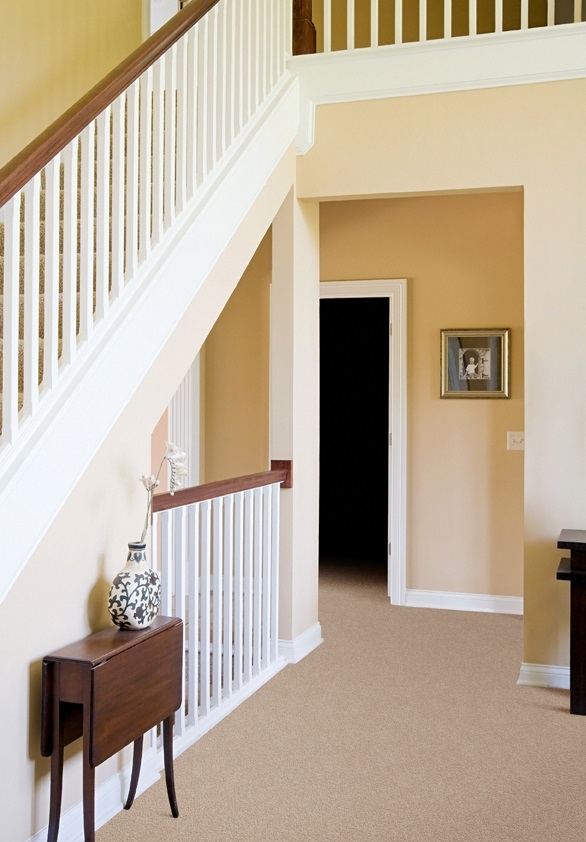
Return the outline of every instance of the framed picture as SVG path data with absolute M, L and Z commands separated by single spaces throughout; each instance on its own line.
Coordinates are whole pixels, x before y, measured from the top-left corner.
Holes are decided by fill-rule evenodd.
M 441 330 L 441 398 L 510 398 L 510 359 L 509 355 L 510 329 L 471 329 L 457 330 Z

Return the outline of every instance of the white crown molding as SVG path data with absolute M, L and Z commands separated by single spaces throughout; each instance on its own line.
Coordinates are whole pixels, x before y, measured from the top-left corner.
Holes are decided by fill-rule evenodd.
M 436 591 L 411 589 L 407 589 L 405 593 L 405 600 L 404 604 L 406 607 L 427 608 L 519 615 L 523 614 L 523 597 Z
M 561 666 L 537 664 L 522 662 L 520 672 L 517 684 L 525 686 L 548 687 L 560 689 L 569 690 L 570 686 L 570 668 Z
M 303 633 L 292 640 L 279 640 L 279 655 L 284 658 L 287 663 L 292 664 L 296 664 L 316 648 L 323 642 L 320 623 L 317 622 Z
M 586 78 L 586 23 L 581 23 L 498 34 L 489 34 L 425 42 L 294 57 L 289 59 L 288 67 L 300 82 L 300 122 L 297 146 L 298 154 L 304 155 L 314 143 L 315 109 L 317 105 L 499 87 Z

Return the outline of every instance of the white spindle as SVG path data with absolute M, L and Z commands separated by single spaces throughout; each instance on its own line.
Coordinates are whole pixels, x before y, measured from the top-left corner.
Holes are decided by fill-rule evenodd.
M 135 275 L 138 263 L 138 218 L 139 214 L 138 195 L 139 149 L 139 82 L 138 80 L 127 89 L 127 118 L 126 141 L 126 220 L 125 243 L 125 282 L 130 281 Z
M 495 0 L 495 33 L 502 33 L 503 29 L 503 0 Z
M 176 213 L 180 213 L 185 206 L 187 190 L 187 70 L 188 66 L 187 37 L 185 36 L 179 40 L 177 52 L 177 139 L 176 144 L 177 154 L 176 177 Z
M 164 202 L 164 225 L 165 231 L 172 225 L 175 217 L 175 171 L 176 149 L 176 110 L 175 106 L 176 94 L 177 45 L 173 45 L 165 55 L 165 109 L 164 132 L 164 184 L 163 188 Z
M 261 638 L 261 659 L 262 668 L 266 669 L 270 662 L 270 634 L 271 612 L 271 590 L 272 586 L 271 575 L 271 538 L 272 520 L 270 486 L 265 486 L 261 491 L 262 511 L 262 615 Z
M 124 202 L 125 156 L 125 95 L 123 94 L 112 104 L 112 149 L 111 224 L 112 228 L 111 239 L 112 261 L 111 295 L 114 300 L 119 296 L 123 286 L 124 268 L 124 227 L 125 223 Z
M 187 620 L 186 607 L 186 569 L 185 562 L 187 551 L 185 536 L 186 525 L 185 520 L 185 507 L 178 507 L 173 510 L 173 563 L 174 599 L 173 616 L 179 617 L 183 620 L 184 628 Z M 183 715 L 177 715 L 175 722 L 175 736 L 181 736 L 185 731 L 185 719 Z M 182 682 L 182 699 L 181 712 L 185 710 L 185 682 Z
M 247 124 L 253 112 L 253 68 L 252 64 L 253 58 L 253 18 L 251 9 L 249 7 L 244 10 L 245 30 L 243 39 L 244 59 L 244 78 L 245 82 L 244 95 L 245 110 L 244 111 L 244 124 Z
M 420 42 L 425 42 L 427 39 L 427 0 L 419 0 L 419 38 Z
M 223 682 L 223 700 L 231 699 L 233 690 L 232 681 L 233 635 L 234 628 L 233 615 L 234 610 L 233 595 L 233 569 L 234 547 L 234 495 L 229 495 L 224 500 L 223 525 Z
M 332 0 L 324 0 L 324 54 L 332 51 Z
M 529 22 L 529 0 L 521 0 L 521 29 L 524 30 L 528 28 Z
M 237 70 L 237 95 L 236 124 L 235 133 L 239 134 L 244 124 L 245 118 L 245 92 L 246 88 L 245 77 L 245 58 L 246 54 L 245 47 L 245 34 L 247 27 L 247 20 L 243 8 L 243 0 L 236 0 L 237 54 L 237 60 L 235 63 Z
M 261 633 L 262 611 L 262 489 L 254 489 L 253 493 L 254 505 L 254 535 L 253 558 L 253 675 L 257 676 L 260 672 L 261 662 Z
M 173 593 L 174 589 L 173 576 L 173 566 L 171 562 L 172 557 L 173 539 L 171 517 L 171 510 L 167 510 L 160 513 L 160 538 L 162 563 L 161 576 L 161 611 L 163 615 L 169 616 L 173 616 Z
M 395 0 L 395 44 L 401 44 L 403 41 L 403 0 Z
M 12 443 L 16 435 L 18 423 L 19 361 L 19 297 L 20 255 L 20 222 L 21 194 L 17 193 L 5 206 L 4 275 L 2 332 L 3 346 L 2 430 L 2 437 L 7 443 Z
M 59 338 L 59 226 L 59 184 L 60 158 L 58 154 L 45 168 L 45 215 L 44 219 L 45 229 L 44 270 L 44 321 L 43 334 L 44 340 L 43 363 L 43 385 L 46 390 L 51 390 L 56 383 L 58 374 Z
M 370 19 L 370 46 L 373 47 L 379 46 L 379 15 L 378 0 L 371 0 Z
M 209 60 L 210 81 L 211 85 L 209 103 L 211 107 L 208 116 L 210 133 L 209 138 L 209 149 L 210 155 L 208 160 L 209 172 L 213 170 L 219 158 L 219 152 L 218 145 L 221 137 L 220 122 L 222 113 L 220 104 L 221 88 L 221 81 L 219 77 L 220 64 L 218 60 L 219 46 L 219 28 L 218 9 L 216 5 L 210 14 L 210 25 L 209 29 L 210 43 L 208 56 Z
M 355 4 L 354 0 L 347 0 L 347 49 L 352 51 L 355 47 Z
M 268 53 L 268 77 L 267 84 L 269 93 L 276 84 L 278 79 L 278 69 L 276 63 L 276 41 L 279 33 L 275 30 L 276 22 L 276 16 L 279 10 L 274 7 L 279 5 L 269 1 L 268 6 L 268 16 L 267 20 L 268 42 L 269 46 Z
M 66 148 L 63 155 L 64 175 L 63 210 L 63 244 L 62 317 L 62 362 L 66 365 L 71 363 L 75 357 L 76 343 L 77 275 L 77 210 L 78 188 L 78 142 L 76 138 Z
M 139 122 L 139 225 L 138 239 L 140 263 L 148 258 L 151 248 L 151 204 L 152 182 L 152 122 L 153 100 L 153 75 L 151 67 L 140 77 L 140 90 L 139 107 L 140 111 Z
M 555 0 L 547 0 L 547 26 L 555 26 Z
M 198 71 L 198 50 L 197 27 L 192 27 L 187 36 L 187 124 L 186 143 L 187 151 L 186 174 L 186 197 L 189 201 L 195 194 L 197 187 L 197 145 L 198 141 L 197 126 Z
M 227 29 L 227 48 L 229 56 L 229 76 L 227 82 L 228 99 L 227 104 L 227 138 L 230 145 L 235 138 L 237 130 L 238 88 L 237 82 L 238 74 L 237 69 L 238 65 L 237 32 L 237 16 L 238 6 L 236 2 L 231 2 L 227 8 L 229 16 L 226 23 Z
M 278 612 L 279 590 L 279 545 L 280 523 L 280 485 L 276 483 L 271 486 L 271 496 L 272 500 L 271 505 L 272 522 L 271 535 L 271 548 L 270 552 L 271 562 L 271 590 L 270 599 L 271 604 L 270 651 L 270 660 L 272 664 L 277 660 L 278 654 Z
M 243 611 L 244 603 L 243 599 L 244 591 L 244 496 L 242 492 L 235 494 L 234 509 L 234 629 L 233 633 L 234 641 L 234 690 L 238 691 L 242 686 L 243 680 Z
M 444 38 L 448 39 L 452 37 L 452 0 L 444 0 Z
M 222 597 L 223 562 L 223 500 L 216 498 L 212 501 L 212 573 L 213 591 L 212 656 L 212 704 L 215 708 L 221 703 L 222 665 L 223 650 L 222 643 L 222 608 L 223 604 Z
M 209 52 L 208 33 L 208 17 L 206 16 L 198 25 L 198 48 L 197 52 L 198 58 L 198 69 L 197 73 L 198 85 L 197 118 L 197 183 L 198 187 L 204 180 L 208 170 L 207 162 L 208 156 L 208 136 L 209 128 L 208 123 L 209 75 L 208 56 Z
M 261 60 L 262 64 L 261 75 L 261 102 L 264 101 L 269 89 L 269 84 L 268 61 L 270 53 L 270 44 L 271 34 L 268 29 L 268 22 L 269 18 L 268 9 L 268 4 L 269 0 L 262 0 L 261 41 Z
M 230 55 L 228 49 L 227 21 L 226 17 L 227 11 L 226 3 L 221 3 L 218 12 L 218 44 L 219 52 L 218 59 L 219 77 L 218 98 L 219 102 L 218 111 L 219 124 L 218 139 L 218 155 L 222 156 L 228 145 L 229 127 L 229 94 L 230 70 Z
M 93 328 L 94 283 L 94 209 L 95 187 L 95 125 L 92 121 L 83 131 L 81 135 L 80 206 L 80 259 L 79 282 L 79 338 L 82 343 L 89 338 Z
M 161 57 L 155 64 L 153 72 L 153 127 L 152 150 L 152 240 L 154 246 L 162 240 L 164 226 L 164 203 L 163 194 L 164 172 L 164 88 L 165 58 Z
M 96 240 L 95 244 L 96 258 L 96 320 L 101 320 L 107 312 L 109 305 L 110 242 L 109 230 L 110 226 L 110 151 L 111 129 L 111 110 L 108 106 L 99 116 L 97 120 L 96 205 Z
M 469 0 L 469 35 L 477 35 L 477 13 L 476 0 Z M 495 1 L 498 2 L 498 0 Z M 496 15 L 496 9 L 495 12 Z
M 574 22 L 579 24 L 582 20 L 582 0 L 574 0 Z
M 199 504 L 189 505 L 188 516 L 188 536 L 186 562 L 187 566 L 188 596 L 189 611 L 188 615 L 187 634 L 188 653 L 187 660 L 187 723 L 192 726 L 196 723 L 198 715 L 198 694 L 199 690 L 198 669 L 199 641 L 199 600 L 198 587 L 199 577 L 198 552 L 200 544 L 199 535 Z
M 253 656 L 253 593 L 254 589 L 253 570 L 254 526 L 254 500 L 252 491 L 246 491 L 244 495 L 244 638 L 243 669 L 245 682 L 249 682 L 252 678 Z
M 200 706 L 201 716 L 207 715 L 210 710 L 210 660 L 211 648 L 210 643 L 211 603 L 210 599 L 211 579 L 210 571 L 211 559 L 211 509 L 209 501 L 203 501 L 201 505 L 200 534 L 200 615 L 201 619 L 200 638 L 200 696 L 201 702 Z
M 24 390 L 24 415 L 31 415 L 38 405 L 39 384 L 39 297 L 40 287 L 39 283 L 40 247 L 40 177 L 38 173 L 26 186 L 24 191 L 25 203 L 24 277 L 24 346 L 23 350 Z

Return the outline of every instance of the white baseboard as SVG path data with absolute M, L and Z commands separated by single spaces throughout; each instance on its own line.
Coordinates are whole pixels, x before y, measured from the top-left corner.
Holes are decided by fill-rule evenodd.
M 523 662 L 521 666 L 517 684 L 527 686 L 548 687 L 568 690 L 570 687 L 570 668 L 562 666 L 527 663 Z
M 124 769 L 110 777 L 96 789 L 95 798 L 95 825 L 96 829 L 100 828 L 123 809 L 128 793 L 132 767 L 130 762 Z M 84 837 L 83 826 L 83 801 L 76 804 L 61 814 L 59 826 L 59 842 L 82 842 Z M 142 760 L 140 776 L 137 789 L 137 796 L 160 780 L 160 774 L 164 764 L 161 752 L 152 749 L 144 752 Z M 29 842 L 46 842 L 47 834 L 47 826 L 30 838 Z
M 521 597 L 481 594 L 475 594 L 451 592 L 406 589 L 404 606 L 411 607 L 430 608 L 467 611 L 510 614 L 523 615 L 523 598 Z
M 293 640 L 279 640 L 279 654 L 284 658 L 287 663 L 296 664 L 323 642 L 320 623 L 316 622 L 315 624 Z

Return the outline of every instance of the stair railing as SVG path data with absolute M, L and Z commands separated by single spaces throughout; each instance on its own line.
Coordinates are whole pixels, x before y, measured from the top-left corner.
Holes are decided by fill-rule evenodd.
M 319 9 L 320 20 L 314 11 L 318 36 L 317 51 L 327 53 L 333 51 L 414 43 L 491 33 L 497 34 L 507 31 L 521 31 L 539 27 L 550 27 L 561 24 L 579 23 L 586 20 L 586 8 L 580 0 L 568 3 L 557 0 L 516 0 L 512 3 L 505 0 L 463 0 L 397 0 L 384 4 L 377 0 L 322 0 Z
M 290 0 L 193 0 L 72 108 L 0 171 L 0 225 L 1 357 L 0 462 L 30 424 L 39 406 L 69 377 L 74 363 L 88 348 L 136 283 L 148 261 L 161 247 L 171 227 L 189 205 L 203 196 L 219 167 L 284 75 L 291 26 Z
M 181 742 L 181 751 L 285 665 L 278 648 L 279 548 L 279 488 L 291 488 L 291 462 L 273 462 L 271 471 L 177 491 L 174 495 L 155 495 L 153 503 L 152 555 L 154 567 L 160 571 L 162 583 L 162 614 L 181 617 L 184 623 L 186 660 L 183 703 L 175 718 L 175 740 Z

